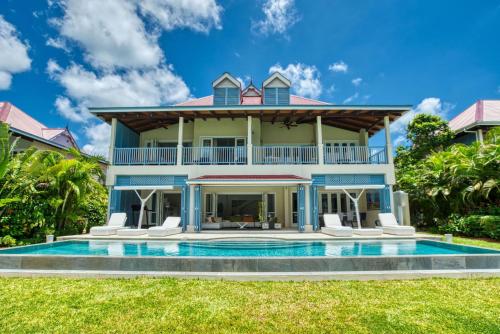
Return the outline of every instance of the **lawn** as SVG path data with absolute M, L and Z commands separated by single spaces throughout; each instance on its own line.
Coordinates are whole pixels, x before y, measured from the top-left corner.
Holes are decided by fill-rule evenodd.
M 99 333 L 103 332 L 124 333 L 407 333 L 500 333 L 500 279 L 435 279 L 400 281 L 367 281 L 289 282 L 245 282 L 167 279 L 116 279 L 0 278 L 0 327 L 2 333 Z
M 463 244 L 467 245 L 483 247 L 490 248 L 500 249 L 500 242 L 498 241 L 493 241 L 495 240 L 488 241 L 483 239 L 473 238 L 457 237 L 453 236 L 453 242 L 459 244 Z

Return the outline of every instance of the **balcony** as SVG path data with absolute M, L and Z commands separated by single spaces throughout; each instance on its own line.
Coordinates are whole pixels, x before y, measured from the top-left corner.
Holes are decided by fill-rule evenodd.
M 318 146 L 254 146 L 252 154 L 252 164 L 257 165 L 315 165 L 320 163 L 320 154 Z M 181 158 L 182 165 L 245 165 L 249 163 L 246 146 L 238 146 L 234 147 L 183 147 Z M 323 151 L 323 163 L 328 165 L 347 164 L 388 164 L 386 146 L 375 147 L 361 146 L 324 146 Z M 160 148 L 115 148 L 113 155 L 113 165 L 177 165 L 177 148 L 162 147 Z

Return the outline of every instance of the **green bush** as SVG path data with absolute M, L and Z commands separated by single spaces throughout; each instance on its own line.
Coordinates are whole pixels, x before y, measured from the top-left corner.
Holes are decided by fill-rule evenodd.
M 500 215 L 470 215 L 465 217 L 453 214 L 446 220 L 439 222 L 439 232 L 444 233 L 449 233 L 473 237 L 487 237 L 495 239 L 500 239 Z
M 16 245 L 16 239 L 12 237 L 9 235 L 8 235 L 1 238 L 0 239 L 0 246 L 4 246 L 11 247 Z

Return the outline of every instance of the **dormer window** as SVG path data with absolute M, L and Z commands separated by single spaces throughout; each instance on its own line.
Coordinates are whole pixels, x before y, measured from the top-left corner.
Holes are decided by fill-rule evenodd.
M 228 73 L 224 73 L 224 74 L 214 81 L 212 85 L 214 94 L 213 104 L 218 106 L 227 105 L 237 105 L 241 104 L 241 83 Z
M 263 82 L 263 104 L 268 105 L 290 105 L 290 90 L 291 82 L 285 77 L 281 73 L 276 72 Z

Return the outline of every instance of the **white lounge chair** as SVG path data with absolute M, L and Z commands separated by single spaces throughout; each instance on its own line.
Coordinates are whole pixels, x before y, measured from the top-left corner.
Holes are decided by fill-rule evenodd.
M 125 228 L 117 230 L 116 234 L 120 236 L 138 236 L 147 234 L 148 229 L 128 228 Z
M 411 226 L 402 226 L 397 223 L 395 216 L 391 213 L 379 213 L 378 216 L 381 226 L 377 228 L 384 230 L 383 231 L 384 233 L 389 234 L 404 236 L 413 236 L 415 233 L 415 228 Z
M 126 213 L 113 213 L 110 217 L 107 225 L 103 226 L 97 226 L 91 227 L 90 232 L 91 236 L 103 236 L 114 235 L 119 229 L 123 229 L 127 219 Z
M 162 226 L 152 227 L 147 230 L 150 237 L 158 237 L 171 235 L 181 233 L 183 228 L 179 227 L 181 221 L 181 217 L 176 217 L 170 216 L 172 217 L 167 217 Z
M 324 214 L 323 217 L 325 227 L 321 228 L 322 233 L 334 236 L 345 237 L 351 237 L 354 230 L 350 227 L 342 226 L 340 218 L 338 214 Z

